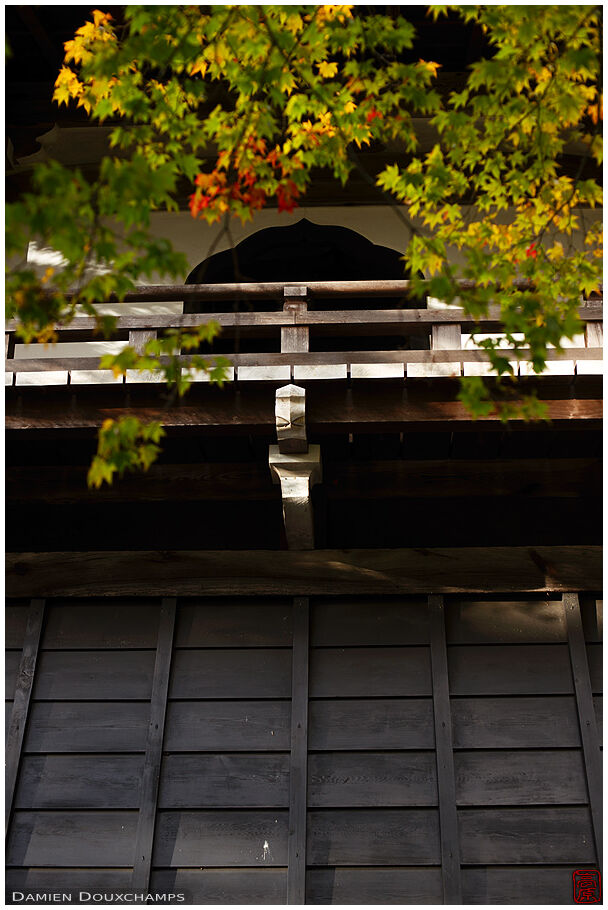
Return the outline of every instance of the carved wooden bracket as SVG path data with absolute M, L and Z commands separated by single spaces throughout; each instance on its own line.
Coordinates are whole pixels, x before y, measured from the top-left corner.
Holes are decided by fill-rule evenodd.
M 322 480 L 320 445 L 311 445 L 306 453 L 297 453 L 289 454 L 280 452 L 279 446 L 269 446 L 269 463 L 274 483 L 280 483 L 283 503 L 283 513 L 288 545 L 289 549 L 302 550 L 314 549 L 313 513 L 311 499 L 311 487 Z
M 278 446 L 280 453 L 305 453 L 308 449 L 305 419 L 305 389 L 292 384 L 276 389 L 275 412 Z

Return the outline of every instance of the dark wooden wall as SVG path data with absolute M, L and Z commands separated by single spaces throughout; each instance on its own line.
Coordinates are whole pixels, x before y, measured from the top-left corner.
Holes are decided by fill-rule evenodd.
M 7 611 L 7 688 L 9 726 L 8 760 L 15 756 L 15 784 L 9 828 L 7 890 L 33 891 L 126 890 L 182 891 L 195 903 L 286 903 L 364 903 L 571 903 L 572 869 L 597 866 L 599 749 L 593 728 L 601 709 L 600 631 L 596 598 L 574 596 L 467 597 L 333 598 L 282 598 L 47 600 L 37 649 L 42 602 L 10 601 Z

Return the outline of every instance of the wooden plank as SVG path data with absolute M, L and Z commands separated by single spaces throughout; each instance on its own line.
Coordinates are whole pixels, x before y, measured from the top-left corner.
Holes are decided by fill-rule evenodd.
M 5 607 L 5 649 L 20 649 L 23 643 L 26 631 L 29 606 L 28 600 L 21 602 L 6 602 Z
M 157 894 L 184 893 L 186 902 L 197 905 L 204 904 L 220 905 L 225 904 L 237 904 L 241 905 L 256 904 L 272 905 L 285 903 L 286 870 L 278 868 L 270 868 L 238 869 L 193 869 L 157 870 L 152 872 L 151 881 L 151 891 Z
M 435 499 L 448 497 L 523 496 L 534 498 L 578 498 L 588 493 L 590 485 L 600 484 L 602 467 L 600 458 L 566 459 L 522 459 L 463 460 L 453 459 L 414 461 L 400 459 L 358 462 L 330 462 L 324 465 L 324 491 L 330 500 L 408 497 Z M 90 490 L 86 485 L 86 466 L 76 466 L 68 468 L 54 466 L 10 467 L 6 469 L 6 497 L 8 501 L 26 502 L 40 500 L 54 504 L 107 502 L 221 500 L 231 499 L 260 501 L 280 499 L 280 490 L 272 483 L 267 466 L 256 463 L 227 463 L 152 465 L 145 475 L 127 475 L 111 486 L 106 485 L 100 490 Z
M 82 699 L 91 701 L 149 699 L 151 694 L 154 659 L 154 651 L 90 651 L 49 651 L 40 653 L 37 675 L 36 699 L 50 701 Z
M 401 598 L 363 599 L 358 598 L 342 599 L 317 599 L 312 607 L 311 626 L 311 645 L 316 646 L 395 645 L 429 644 L 428 613 L 425 597 L 405 599 Z
M 40 641 L 44 618 L 45 600 L 33 599 L 29 608 L 26 628 L 14 692 L 14 698 L 6 743 L 5 808 L 5 831 L 8 831 L 12 811 L 24 737 L 26 731 L 30 701 L 34 682 Z
M 6 903 L 17 903 L 13 899 L 13 892 L 21 892 L 24 896 L 20 901 L 34 904 L 41 893 L 65 895 L 64 901 L 76 904 L 81 901 L 80 892 L 87 894 L 126 892 L 130 886 L 130 869 L 42 869 L 24 867 L 7 869 L 5 878 L 6 896 Z
M 309 706 L 309 747 L 314 750 L 383 749 L 433 749 L 434 745 L 432 703 L 431 698 L 377 699 L 311 700 Z
M 574 696 L 524 697 L 513 698 L 503 696 L 498 698 L 485 697 L 475 698 L 453 698 L 451 702 L 453 727 L 454 747 L 462 749 L 503 749 L 552 747 L 561 748 L 580 748 L 580 737 Z
M 171 698 L 233 698 L 237 699 L 256 698 L 285 698 L 291 695 L 291 652 L 287 649 L 226 649 L 222 650 L 177 650 L 174 657 L 174 665 L 169 692 Z
M 221 754 L 206 755 L 196 754 L 173 754 L 164 757 L 158 800 L 159 809 L 183 808 L 187 809 L 204 808 L 286 808 L 289 804 L 289 760 L 286 754 L 239 755 Z
M 591 687 L 593 695 L 602 694 L 603 688 L 603 646 L 599 643 L 591 643 L 586 645 L 587 661 Z
M 396 363 L 429 365 L 436 364 L 489 363 L 489 355 L 484 350 L 472 349 L 455 350 L 399 350 L 377 351 L 331 351 L 266 353 L 227 353 L 222 355 L 235 367 L 251 367 L 289 365 L 307 366 L 353 364 Z M 99 368 L 99 357 L 58 357 L 49 358 L 14 358 L 5 360 L 5 371 L 18 374 L 23 373 L 70 371 L 76 370 L 93 371 Z M 576 348 L 576 361 L 602 361 L 603 348 Z M 546 352 L 547 362 L 573 360 L 572 349 L 561 350 L 551 349 Z M 173 358 L 162 356 L 158 358 L 160 364 L 167 365 L 175 360 L 187 367 L 191 360 L 191 355 L 180 355 Z M 529 356 L 526 350 L 509 352 L 510 359 L 528 362 Z
M 256 601 L 251 598 L 229 599 L 207 599 L 186 600 L 180 603 L 175 634 L 175 647 L 268 647 L 291 646 L 292 636 L 292 603 L 286 598 L 267 598 L 262 601 Z
M 432 595 L 428 598 L 431 632 L 431 662 L 436 753 L 437 783 L 438 792 L 443 896 L 445 904 L 462 904 L 462 894 L 460 872 L 460 849 L 458 823 L 456 808 L 456 797 L 450 700 L 450 685 L 445 634 L 445 613 L 443 596 Z
M 132 880 L 132 890 L 147 892 L 149 888 L 160 776 L 161 770 L 163 742 L 172 653 L 176 611 L 176 599 L 165 598 L 161 601 L 157 648 L 152 687 L 147 745 L 141 779 L 140 802 L 135 844 L 135 856 Z
M 140 786 L 144 764 L 144 755 L 47 755 L 43 756 L 26 756 L 23 760 L 19 783 L 15 796 L 15 809 L 137 809 L 139 805 Z
M 158 867 L 191 867 L 200 868 L 205 866 L 234 867 L 270 867 L 287 865 L 288 811 L 276 809 L 272 811 L 255 810 L 199 811 L 159 812 L 158 816 L 153 859 L 154 865 Z
M 439 869 L 421 867 L 417 868 L 337 868 L 326 869 L 318 868 L 309 870 L 307 877 L 307 887 L 310 902 L 314 904 L 365 904 L 370 905 L 378 903 L 403 905 L 408 904 L 420 905 L 431 904 L 442 904 L 442 889 Z
M 112 601 L 89 599 L 80 599 L 63 603 L 55 602 L 48 606 L 44 644 L 45 651 L 54 650 L 145 648 L 155 648 L 158 634 L 159 612 L 158 599 L 140 598 L 135 602 L 124 597 Z
M 582 625 L 578 593 L 566 593 L 563 597 L 568 633 L 568 644 L 576 699 L 583 752 L 596 853 L 596 860 L 601 868 L 603 857 L 602 812 L 602 758 L 600 750 L 592 694 L 592 688 Z M 593 650 L 597 650 L 599 646 L 590 646 Z
M 189 702 L 169 701 L 165 735 L 165 750 L 169 752 L 210 751 L 288 751 L 290 746 L 290 719 L 291 707 L 289 701 L 205 701 Z
M 5 695 L 7 699 L 12 699 L 14 695 L 21 656 L 21 651 L 13 650 L 5 651 Z
M 340 649 L 333 648 L 315 649 L 311 650 L 310 689 L 311 697 L 422 696 L 431 694 L 430 656 L 428 649 L 415 647 L 356 648 Z
M 519 752 L 508 751 L 459 752 L 454 755 L 456 774 L 456 797 L 458 806 L 566 804 L 587 804 L 587 791 L 582 756 L 580 750 L 527 750 Z
M 463 864 L 522 864 L 531 865 L 551 863 L 566 863 L 572 865 L 582 863 L 592 863 L 596 860 L 589 809 L 580 807 L 536 807 L 533 811 L 528 808 L 476 809 L 460 809 L 459 814 L 462 860 Z
M 560 695 L 573 693 L 573 688 L 569 665 L 567 645 L 555 644 L 551 645 L 526 645 L 450 646 L 448 653 L 449 671 L 452 695 L 531 695 L 546 694 Z
M 310 610 L 308 597 L 295 597 L 293 607 L 292 697 L 291 720 L 291 746 L 289 770 L 289 815 L 288 848 L 287 899 L 288 904 L 306 904 L 306 860 L 307 838 L 306 832 L 307 812 L 307 787 L 309 668 Z
M 520 905 L 573 905 L 573 896 L 572 865 L 563 867 L 555 866 L 529 868 L 521 866 L 517 867 L 492 867 L 463 869 L 463 891 L 465 903 L 489 905 L 501 904 Z M 582 869 L 587 866 L 583 862 Z
M 480 600 L 468 598 L 451 600 L 446 612 L 446 629 L 447 639 L 450 644 L 497 643 L 537 643 L 566 641 L 566 621 L 561 599 L 547 600 L 546 596 L 541 599 L 521 598 L 510 600 Z
M 78 866 L 94 868 L 105 867 L 127 868 L 133 865 L 137 813 L 133 811 L 93 811 L 87 812 L 45 811 L 37 812 L 15 812 L 8 839 L 6 861 L 8 866 L 54 867 L 61 868 Z
M 309 327 L 301 324 L 299 326 L 281 327 L 281 352 L 309 352 Z M 284 292 L 285 296 L 283 307 L 283 311 L 293 315 L 293 322 L 305 323 L 308 306 L 305 297 L 308 290 L 304 287 L 299 288 L 285 288 Z M 295 296 L 296 292 L 302 292 Z
M 9 553 L 6 557 L 6 588 L 8 596 L 132 596 L 273 595 L 324 594 L 347 595 L 428 593 L 429 586 L 441 593 L 529 592 L 598 589 L 602 574 L 601 546 L 564 547 L 521 547 L 286 551 L 99 551 L 95 552 Z
M 144 702 L 68 702 L 34 701 L 31 705 L 24 749 L 29 753 L 75 752 L 79 753 L 96 752 L 143 752 L 146 747 L 147 730 L 149 719 L 149 705 Z
M 309 812 L 308 825 L 308 864 L 318 866 L 349 865 L 439 865 L 440 859 L 438 813 L 436 809 L 338 809 L 334 810 L 314 810 Z
M 408 752 L 396 754 L 390 753 L 329 752 L 309 755 L 309 804 L 310 808 L 437 806 L 437 785 L 435 760 L 432 752 Z

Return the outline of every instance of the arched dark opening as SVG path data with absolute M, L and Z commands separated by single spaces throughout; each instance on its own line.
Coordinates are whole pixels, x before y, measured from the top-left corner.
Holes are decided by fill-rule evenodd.
M 299 285 L 314 281 L 403 279 L 410 277 L 400 252 L 373 243 L 355 231 L 341 226 L 315 224 L 304 218 L 293 225 L 260 230 L 239 243 L 234 249 L 214 254 L 201 262 L 187 275 L 186 284 L 284 281 Z M 311 296 L 308 303 L 309 309 L 321 310 L 420 307 L 426 306 L 426 298 L 417 298 L 410 294 L 400 298 L 325 298 Z M 189 301 L 184 304 L 184 313 L 196 313 L 231 311 L 236 308 L 272 311 L 282 307 L 282 300 Z M 380 349 L 390 347 L 428 347 L 426 337 L 383 336 L 369 340 L 365 347 Z M 346 339 L 324 337 L 322 332 L 311 338 L 312 349 L 347 349 L 352 346 Z

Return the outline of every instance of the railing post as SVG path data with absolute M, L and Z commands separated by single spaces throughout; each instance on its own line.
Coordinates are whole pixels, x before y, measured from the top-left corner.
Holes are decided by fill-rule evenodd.
M 294 326 L 281 327 L 281 353 L 296 353 L 309 351 L 309 326 Z M 297 316 L 307 312 L 307 287 L 301 286 L 285 286 L 283 311 L 294 313 L 294 324 L 297 320 Z M 290 374 L 293 381 L 293 367 Z
M 461 348 L 461 324 L 449 323 L 447 324 L 433 324 L 431 332 L 431 350 L 457 350 Z M 462 366 L 458 361 L 453 363 L 435 364 L 431 367 L 431 374 L 438 374 L 452 376 L 459 376 L 462 372 Z

